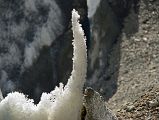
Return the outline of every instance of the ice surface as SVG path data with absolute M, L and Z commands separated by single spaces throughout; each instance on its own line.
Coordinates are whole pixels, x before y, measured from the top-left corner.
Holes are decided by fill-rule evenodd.
M 87 64 L 86 51 L 86 47 L 84 35 L 83 31 L 80 24 L 78 22 L 79 17 L 78 13 L 74 10 L 73 9 L 72 16 L 72 28 L 74 37 L 73 44 L 74 48 L 73 67 L 72 75 L 70 77 L 66 86 L 65 86 L 61 83 L 60 82 L 60 87 L 56 87 L 53 91 L 48 94 L 47 93 L 43 93 L 41 97 L 41 101 L 36 106 L 33 102 L 33 100 L 29 99 L 22 93 L 15 92 L 13 93 L 9 93 L 7 97 L 3 98 L 2 97 L 0 91 L 0 98 L 3 99 L 0 104 L 0 120 L 79 120 L 82 106 L 82 91 L 83 85 L 85 81 Z

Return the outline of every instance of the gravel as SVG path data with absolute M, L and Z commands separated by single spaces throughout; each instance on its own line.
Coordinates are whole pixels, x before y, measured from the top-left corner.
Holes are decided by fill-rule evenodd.
M 131 106 L 133 106 L 133 109 L 129 110 L 131 109 L 128 110 L 123 107 L 117 112 L 117 116 L 119 120 L 159 120 L 159 88 L 153 88 L 153 89 L 149 91 L 134 102 L 133 102 Z M 130 105 L 127 105 L 128 109 L 129 108 L 128 106 Z
M 150 115 L 151 119 L 152 120 L 156 120 L 155 111 L 156 113 L 159 109 L 157 106 L 155 110 L 154 109 L 150 110 L 147 108 L 150 108 L 159 104 L 148 96 L 149 102 L 145 100 L 147 99 L 142 95 L 149 93 L 149 90 L 159 85 L 159 29 L 159 1 L 157 0 L 145 0 L 139 2 L 139 7 L 138 12 L 134 12 L 133 9 L 125 20 L 124 28 L 123 31 L 123 35 L 118 39 L 121 40 L 120 51 L 121 55 L 120 60 L 120 65 L 118 79 L 118 89 L 116 93 L 114 95 L 108 102 L 109 108 L 111 108 L 116 114 L 122 107 L 122 106 L 128 103 L 133 103 L 140 98 L 142 99 L 141 96 L 143 97 L 144 102 L 140 101 L 143 102 L 136 108 L 130 105 L 128 108 L 127 112 L 123 112 L 123 114 L 121 114 L 121 110 L 119 115 L 124 115 L 120 118 L 128 119 L 127 118 L 131 120 L 130 118 L 137 120 L 137 118 L 141 120 L 148 120 Z M 143 112 L 139 109 L 143 109 L 143 108 L 148 105 L 145 102 L 149 103 L 149 107 L 146 107 L 148 112 L 148 113 Z M 148 117 L 146 117 L 142 115 L 146 115 Z M 142 105 L 141 108 L 139 106 Z M 135 117 L 133 116 L 135 113 Z M 125 114 L 125 118 L 123 117 Z

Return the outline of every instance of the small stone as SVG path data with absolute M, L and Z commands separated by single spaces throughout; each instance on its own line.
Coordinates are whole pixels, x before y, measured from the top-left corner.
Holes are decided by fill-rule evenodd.
M 147 34 L 149 32 L 146 30 L 143 32 Z
M 126 111 L 129 112 L 133 111 L 135 108 L 135 106 L 134 105 L 130 105 L 126 107 Z
M 145 37 L 142 39 L 145 41 L 149 40 Z
M 152 14 L 155 15 L 155 12 L 153 10 Z
M 137 38 L 133 39 L 137 42 L 139 42 L 141 40 Z
M 159 104 L 159 102 L 156 100 L 152 100 L 154 101 L 148 101 L 149 106 L 152 107 L 157 107 Z

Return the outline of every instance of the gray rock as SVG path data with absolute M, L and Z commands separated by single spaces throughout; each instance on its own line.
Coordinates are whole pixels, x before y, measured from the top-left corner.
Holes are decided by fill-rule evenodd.
M 0 103 L 3 99 L 2 93 L 0 88 Z
M 86 109 L 86 116 L 85 120 L 117 120 L 117 118 L 109 108 L 107 107 L 105 102 L 98 92 L 95 91 L 91 88 L 87 88 L 85 91 L 84 100 L 84 105 Z

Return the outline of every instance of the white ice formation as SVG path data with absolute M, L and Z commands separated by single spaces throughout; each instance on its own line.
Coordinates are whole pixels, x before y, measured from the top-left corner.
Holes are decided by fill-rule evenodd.
M 79 17 L 78 13 L 74 10 L 73 9 L 72 16 L 72 27 L 74 39 L 73 42 L 74 49 L 73 66 L 72 74 L 68 81 L 67 85 L 65 86 L 61 83 L 60 82 L 60 87 L 56 87 L 53 91 L 48 94 L 47 93 L 43 93 L 41 97 L 41 101 L 36 106 L 33 102 L 33 100 L 28 99 L 24 94 L 16 92 L 8 94 L 8 96 L 3 99 L 1 95 L 0 95 L 3 100 L 0 103 L 0 120 L 80 120 L 80 116 L 82 105 L 82 93 L 83 85 L 85 81 L 87 64 L 86 45 L 83 31 L 78 21 Z

